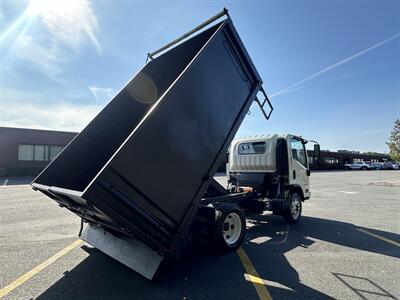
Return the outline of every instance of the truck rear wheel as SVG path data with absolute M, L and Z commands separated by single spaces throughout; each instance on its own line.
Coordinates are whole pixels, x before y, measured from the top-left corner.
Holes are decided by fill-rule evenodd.
M 288 223 L 293 224 L 299 222 L 301 216 L 302 210 L 302 200 L 300 195 L 296 192 L 292 192 L 290 196 L 290 199 L 288 207 L 284 210 L 283 216 Z
M 217 252 L 226 252 L 236 250 L 241 244 L 244 238 L 246 229 L 246 220 L 244 215 L 241 209 L 237 205 L 229 204 L 222 204 L 216 208 L 218 218 L 216 222 L 216 231 L 215 244 Z

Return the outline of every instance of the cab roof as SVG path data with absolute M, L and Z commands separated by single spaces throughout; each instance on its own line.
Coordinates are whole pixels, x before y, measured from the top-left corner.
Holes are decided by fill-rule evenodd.
M 302 137 L 291 134 L 285 133 L 280 133 L 278 134 L 277 133 L 273 134 L 257 135 L 252 136 L 242 137 L 234 139 L 232 143 L 243 142 L 265 141 L 270 140 L 275 140 L 279 138 L 282 138 L 287 139 L 292 137 L 296 137 L 300 138 Z

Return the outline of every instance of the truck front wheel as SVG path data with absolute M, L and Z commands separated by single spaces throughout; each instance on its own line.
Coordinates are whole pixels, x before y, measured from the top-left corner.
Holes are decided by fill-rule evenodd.
M 237 205 L 227 204 L 223 204 L 216 208 L 218 218 L 216 222 L 216 235 L 215 239 L 216 249 L 219 252 L 226 252 L 236 250 L 241 244 L 243 240 L 245 235 L 246 225 L 246 220 L 244 215 L 241 209 Z
M 293 224 L 299 222 L 301 216 L 302 210 L 302 200 L 300 195 L 296 192 L 292 192 L 290 196 L 290 199 L 288 207 L 284 210 L 283 216 L 288 223 Z

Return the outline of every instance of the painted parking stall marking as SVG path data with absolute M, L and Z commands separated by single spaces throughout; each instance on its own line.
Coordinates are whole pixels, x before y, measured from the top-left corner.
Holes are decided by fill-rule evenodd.
M 5 180 L 4 182 L 2 186 L 4 189 L 7 184 L 9 179 L 5 179 Z
M 77 240 L 72 243 L 63 249 L 46 260 L 23 275 L 18 278 L 17 279 L 0 290 L 0 298 L 4 297 L 16 288 L 21 285 L 40 272 L 60 258 L 69 252 L 82 244 L 84 242 L 81 240 Z
M 260 299 L 261 300 L 271 300 L 272 298 L 269 292 L 266 287 L 265 282 L 260 276 L 246 253 L 242 247 L 239 247 L 236 251 L 247 273 L 245 276 L 246 280 L 250 281 L 253 285 Z
M 400 247 L 400 243 L 397 242 L 390 239 L 384 237 L 377 234 L 375 234 L 366 230 L 359 228 L 357 230 L 366 234 L 373 237 L 381 240 L 396 246 L 399 247 Z

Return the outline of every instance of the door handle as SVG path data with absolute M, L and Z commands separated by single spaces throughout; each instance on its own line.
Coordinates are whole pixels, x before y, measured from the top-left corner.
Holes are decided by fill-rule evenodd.
M 297 171 L 293 170 L 293 179 L 296 179 L 296 172 Z

